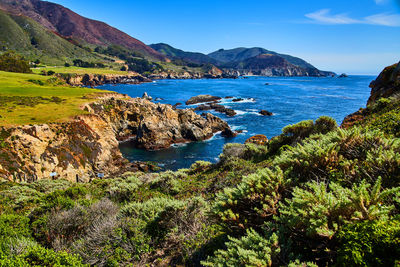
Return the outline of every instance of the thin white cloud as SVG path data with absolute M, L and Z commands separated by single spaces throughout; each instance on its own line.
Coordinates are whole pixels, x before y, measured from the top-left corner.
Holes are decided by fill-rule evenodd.
M 328 24 L 351 24 L 358 23 L 360 22 L 356 20 L 351 18 L 346 14 L 343 14 L 331 15 L 329 9 L 323 9 L 318 11 L 304 15 L 308 18 L 316 22 Z
M 377 5 L 384 4 L 388 1 L 386 0 L 374 0 Z
M 341 25 L 350 24 L 364 24 L 385 26 L 398 27 L 400 26 L 400 15 L 396 14 L 382 13 L 376 14 L 359 19 L 352 18 L 347 14 L 344 13 L 340 14 L 331 14 L 330 9 L 324 9 L 311 13 L 304 15 L 311 20 L 310 22 L 321 24 Z M 383 1 L 381 0 L 375 0 L 378 1 Z
M 400 15 L 395 14 L 391 14 L 381 13 L 382 14 L 378 14 L 366 17 L 365 19 L 365 23 L 375 25 L 389 26 L 396 27 L 400 26 Z

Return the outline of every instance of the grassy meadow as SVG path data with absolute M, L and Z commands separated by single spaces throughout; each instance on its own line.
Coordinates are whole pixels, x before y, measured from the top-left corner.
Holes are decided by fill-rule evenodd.
M 43 71 L 54 71 L 55 73 L 66 74 L 76 74 L 80 75 L 87 74 L 112 74 L 123 75 L 127 75 L 127 72 L 113 69 L 105 68 L 86 68 L 71 66 L 72 67 L 51 66 L 48 66 L 44 67 L 32 68 L 33 73 L 38 74 L 39 74 Z
M 66 121 L 72 117 L 78 115 L 86 113 L 80 107 L 94 99 L 94 95 L 105 91 L 95 89 L 75 87 L 71 87 L 66 85 L 61 81 L 54 77 L 35 74 L 25 74 L 5 72 L 0 71 L 0 126 L 5 126 L 44 123 Z

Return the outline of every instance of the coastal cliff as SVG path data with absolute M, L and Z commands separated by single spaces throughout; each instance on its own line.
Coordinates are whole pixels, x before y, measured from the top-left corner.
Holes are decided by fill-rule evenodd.
M 68 84 L 72 86 L 97 86 L 107 84 L 138 84 L 147 82 L 151 82 L 151 80 L 137 73 L 131 73 L 127 75 L 111 74 L 56 74 L 57 77 L 63 80 Z
M 44 178 L 49 178 L 52 174 L 73 181 L 87 181 L 95 177 L 98 173 L 102 173 L 106 176 L 116 174 L 129 169 L 138 170 L 144 170 L 148 168 L 141 163 L 131 164 L 124 158 L 119 150 L 119 141 L 133 139 L 138 147 L 146 149 L 160 149 L 169 147 L 171 144 L 178 143 L 204 140 L 212 137 L 214 133 L 229 128 L 228 124 L 215 116 L 208 114 L 204 117 L 197 115 L 192 109 L 182 110 L 176 110 L 170 105 L 152 103 L 145 99 L 124 97 L 118 94 L 112 94 L 84 107 L 88 114 L 79 116 L 67 122 L 36 125 L 28 125 L 16 127 L 0 127 L 0 176 L 9 180 L 22 181 L 33 181 Z
M 371 95 L 368 101 L 368 106 L 374 103 L 380 98 L 393 96 L 400 93 L 400 63 L 398 63 L 393 65 L 386 67 L 380 74 L 370 85 L 371 91 Z
M 374 112 L 374 106 L 380 99 L 385 98 L 393 97 L 394 98 L 399 98 L 400 94 L 400 63 L 396 63 L 396 64 L 386 67 L 379 75 L 376 80 L 372 81 L 370 85 L 371 93 L 367 103 L 367 107 L 359 110 L 345 117 L 342 123 L 341 127 L 348 128 L 362 121 Z

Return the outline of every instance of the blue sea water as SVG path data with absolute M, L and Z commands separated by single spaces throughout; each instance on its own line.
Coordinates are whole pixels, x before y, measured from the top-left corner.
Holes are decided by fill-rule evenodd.
M 184 104 L 190 97 L 202 94 L 208 94 L 222 97 L 231 96 L 248 100 L 234 103 L 231 99 L 223 99 L 222 104 L 235 110 L 238 114 L 232 118 L 213 111 L 210 112 L 227 121 L 234 130 L 243 130 L 243 133 L 234 138 L 227 139 L 218 134 L 208 141 L 176 145 L 164 150 L 156 151 L 147 151 L 134 148 L 132 143 L 127 142 L 120 145 L 121 151 L 125 157 L 131 161 L 151 161 L 155 162 L 165 169 L 175 170 L 188 167 L 197 160 L 204 160 L 216 163 L 225 143 L 242 143 L 248 138 L 257 134 L 263 134 L 270 138 L 280 134 L 283 127 L 289 124 L 293 124 L 303 120 L 314 120 L 323 115 L 331 116 L 340 124 L 345 116 L 356 111 L 361 107 L 365 106 L 370 93 L 369 84 L 375 77 L 371 76 L 350 76 L 346 78 L 284 77 L 251 77 L 247 79 L 197 80 L 161 80 L 151 83 L 136 85 L 105 85 L 98 88 L 119 92 L 134 97 L 141 97 L 145 91 L 154 98 L 162 98 L 161 103 L 170 104 L 183 103 L 179 108 L 188 108 Z M 273 117 L 262 116 L 257 113 L 263 109 L 273 112 Z

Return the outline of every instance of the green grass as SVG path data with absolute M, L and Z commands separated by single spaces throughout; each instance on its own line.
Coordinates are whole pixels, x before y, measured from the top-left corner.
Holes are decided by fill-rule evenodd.
M 163 68 L 167 70 L 171 70 L 178 73 L 182 73 L 186 71 L 196 72 L 203 73 L 204 71 L 203 72 L 202 68 L 185 67 L 186 69 L 185 71 L 184 66 L 178 66 L 171 63 L 163 62 L 158 62 Z
M 126 75 L 129 73 L 127 72 L 107 68 L 101 69 L 103 68 L 86 68 L 76 67 L 70 66 L 72 67 L 47 67 L 41 68 L 43 67 L 37 68 L 33 68 L 32 71 L 37 74 L 40 74 L 43 70 L 48 71 L 54 71 L 55 73 L 70 74 L 113 74 Z
M 86 113 L 81 108 L 81 106 L 94 100 L 95 95 L 104 91 L 95 89 L 63 86 L 57 86 L 51 81 L 52 77 L 38 75 L 36 74 L 24 74 L 4 72 L 0 72 L 0 126 L 4 126 L 59 122 L 66 121 L 75 116 Z

